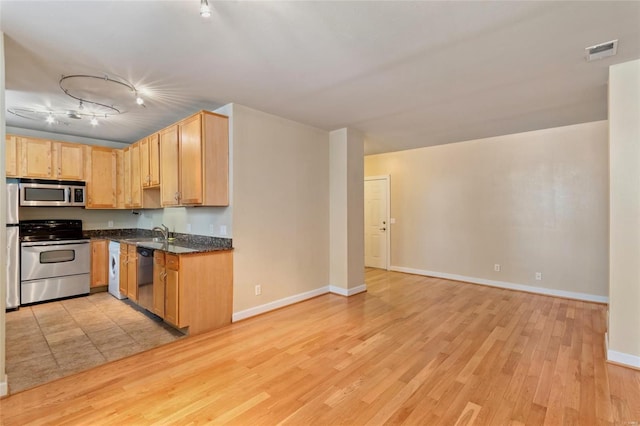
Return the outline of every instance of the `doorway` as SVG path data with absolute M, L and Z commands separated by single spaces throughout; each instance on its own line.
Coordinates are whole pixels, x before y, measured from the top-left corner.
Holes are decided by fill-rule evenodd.
M 365 267 L 371 267 L 389 270 L 390 246 L 390 228 L 389 224 L 390 208 L 389 198 L 390 185 L 389 187 L 390 180 L 389 176 L 365 177 L 364 201 L 365 199 Z

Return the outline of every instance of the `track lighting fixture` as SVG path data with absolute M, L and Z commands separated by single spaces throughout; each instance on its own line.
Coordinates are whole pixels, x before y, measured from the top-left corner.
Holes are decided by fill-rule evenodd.
M 50 124 L 59 124 L 70 125 L 72 121 L 82 122 L 82 118 L 87 118 L 92 127 L 98 125 L 98 117 L 105 119 L 125 113 L 132 105 L 146 107 L 145 102 L 134 85 L 121 78 L 104 75 L 89 75 L 79 74 L 77 75 L 63 75 L 59 81 L 60 89 L 68 96 L 78 103 L 76 109 L 48 109 L 15 107 L 7 108 L 8 112 L 22 118 L 33 120 L 43 120 Z

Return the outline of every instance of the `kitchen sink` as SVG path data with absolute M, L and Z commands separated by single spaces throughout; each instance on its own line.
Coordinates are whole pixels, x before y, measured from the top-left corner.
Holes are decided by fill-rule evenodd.
M 121 242 L 129 244 L 133 244 L 137 246 L 141 246 L 157 250 L 161 250 L 170 251 L 176 253 L 189 253 L 199 251 L 197 250 L 183 247 L 173 244 L 175 240 L 174 238 L 170 238 L 165 242 L 163 238 L 157 237 L 142 237 L 140 238 L 134 238 L 122 239 Z
M 164 243 L 164 239 L 160 237 L 142 237 L 140 238 L 130 238 L 121 240 L 122 242 L 131 244 L 146 243 L 152 242 L 159 243 Z

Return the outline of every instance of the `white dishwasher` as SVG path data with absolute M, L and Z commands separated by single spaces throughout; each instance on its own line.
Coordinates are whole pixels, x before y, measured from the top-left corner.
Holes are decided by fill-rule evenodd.
M 122 299 L 126 298 L 126 295 L 120 293 L 119 288 L 119 270 L 120 248 L 120 244 L 114 241 L 110 241 L 109 246 L 109 277 L 108 290 L 110 294 L 119 299 Z

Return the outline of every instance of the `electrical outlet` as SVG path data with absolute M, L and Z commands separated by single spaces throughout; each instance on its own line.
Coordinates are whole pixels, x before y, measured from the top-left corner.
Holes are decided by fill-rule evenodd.
M 190 223 L 189 223 L 187 224 L 186 225 L 186 230 L 189 234 L 192 230 L 192 228 Z
M 536 272 L 535 275 L 535 279 L 538 280 L 542 280 L 542 273 L 540 272 Z
M 494 264 L 494 271 L 499 272 L 501 271 L 501 265 L 499 264 Z
M 220 231 L 220 235 L 222 236 L 226 236 L 227 234 L 227 229 L 226 225 L 220 225 L 219 229 Z
M 209 226 L 209 233 L 213 235 L 214 231 L 214 226 L 215 225 L 211 224 Z
M 256 296 L 261 295 L 261 285 L 256 285 L 255 288 L 255 294 Z
M 108 226 L 109 228 L 113 228 L 114 226 L 114 222 L 111 220 L 108 221 Z

